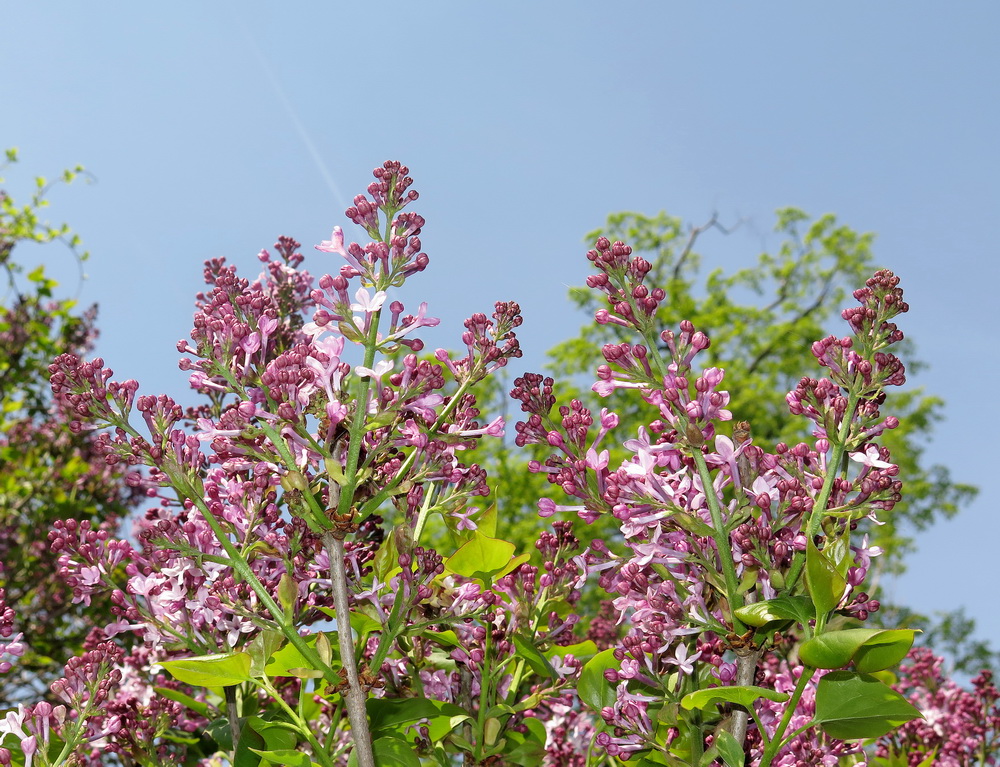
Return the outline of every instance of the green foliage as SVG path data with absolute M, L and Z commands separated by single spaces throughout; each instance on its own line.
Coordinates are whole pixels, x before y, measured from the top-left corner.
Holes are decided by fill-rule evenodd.
M 251 656 L 243 651 L 225 654 L 217 654 L 166 661 L 160 663 L 174 678 L 189 685 L 209 687 L 220 687 L 239 684 L 250 681 Z
M 863 674 L 886 670 L 897 665 L 906 655 L 913 643 L 915 632 L 911 630 L 891 630 L 858 628 L 827 632 L 805 642 L 799 648 L 799 659 L 807 665 L 817 668 L 830 669 L 839 669 L 851 663 Z
M 446 560 L 445 565 L 448 571 L 467 577 L 477 579 L 485 584 L 489 584 L 515 569 L 528 560 L 528 555 L 514 556 L 515 546 L 507 541 L 488 537 L 476 531 L 468 542 L 462 545 L 455 554 Z
M 905 723 L 923 715 L 901 695 L 870 674 L 841 671 L 834 671 L 821 678 L 817 687 L 815 720 L 826 734 L 839 739 L 877 738 Z
M 27 273 L 14 258 L 16 247 L 25 242 L 43 244 L 58 240 L 67 245 L 79 261 L 87 257 L 78 250 L 79 238 L 64 224 L 56 227 L 39 220 L 40 211 L 48 205 L 47 194 L 52 185 L 39 177 L 26 205 L 18 205 L 12 197 L 0 190 L 0 266 L 6 276 L 6 290 L 0 304 L 0 563 L 0 586 L 18 617 L 17 630 L 24 633 L 29 650 L 3 682 L 0 704 L 11 703 L 28 694 L 32 697 L 61 671 L 64 661 L 81 647 L 87 631 L 95 624 L 103 625 L 112 620 L 108 603 L 73 604 L 71 592 L 57 576 L 56 556 L 48 550 L 47 534 L 55 520 L 70 518 L 113 530 L 139 499 L 139 490 L 126 487 L 120 471 L 109 468 L 94 451 L 92 436 L 67 429 L 66 415 L 53 409 L 48 382 L 48 364 L 61 352 L 88 352 L 94 337 L 95 310 L 79 312 L 74 301 L 56 298 L 57 284 L 39 268 Z M 76 168 L 61 175 L 59 182 L 70 182 L 83 170 Z M 7 165 L 17 160 L 16 150 L 6 151 Z
M 753 686 L 729 686 L 702 689 L 687 695 L 681 701 L 682 707 L 686 709 L 709 709 L 720 703 L 730 704 L 736 704 L 749 709 L 757 699 L 764 698 L 778 702 L 783 702 L 789 699 L 789 695 L 765 688 Z
M 609 669 L 617 669 L 619 665 L 613 654 L 614 649 L 607 649 L 594 656 L 583 668 L 577 687 L 577 691 L 581 699 L 593 710 L 600 711 L 605 707 L 614 705 L 616 699 L 615 686 L 604 677 L 604 672 Z

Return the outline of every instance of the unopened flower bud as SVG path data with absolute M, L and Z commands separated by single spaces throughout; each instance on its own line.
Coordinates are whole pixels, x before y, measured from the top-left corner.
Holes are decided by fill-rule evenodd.
M 285 491 L 296 490 L 305 493 L 309 491 L 309 485 L 307 480 L 301 472 L 297 471 L 288 471 L 281 479 L 281 486 Z
M 705 441 L 703 432 L 695 423 L 689 422 L 686 427 L 685 432 L 686 437 L 690 445 L 694 448 L 700 448 L 704 445 Z

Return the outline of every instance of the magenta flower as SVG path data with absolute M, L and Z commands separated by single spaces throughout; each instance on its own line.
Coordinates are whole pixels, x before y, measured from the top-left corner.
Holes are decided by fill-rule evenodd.
M 348 255 L 344 247 L 344 236 L 341 226 L 334 226 L 330 240 L 322 242 L 314 248 L 323 252 L 331 252 L 338 253 L 346 257 Z
M 701 650 L 689 656 L 686 644 L 680 644 L 677 649 L 673 658 L 668 657 L 664 659 L 666 663 L 677 666 L 678 670 L 681 674 L 694 674 L 694 662 L 702 656 Z
M 479 510 L 474 507 L 463 510 L 456 511 L 450 514 L 451 517 L 457 519 L 456 529 L 459 531 L 466 530 L 473 531 L 477 529 L 477 524 L 470 518 L 472 514 Z

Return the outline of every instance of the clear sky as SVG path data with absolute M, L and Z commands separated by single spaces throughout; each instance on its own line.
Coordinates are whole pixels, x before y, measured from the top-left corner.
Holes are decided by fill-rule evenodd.
M 927 613 L 967 604 L 984 637 L 1000 635 L 995 569 L 1000 525 L 990 454 L 1000 427 L 992 381 L 996 381 L 1000 132 L 1000 6 L 994 2 L 765 3 L 595 2 L 243 2 L 97 3 L 0 0 L 1 147 L 19 146 L 23 162 L 7 175 L 8 190 L 25 197 L 31 176 L 83 163 L 98 182 L 54 191 L 54 220 L 71 222 L 92 254 L 84 283 L 59 249 L 40 251 L 67 290 L 101 306 L 99 351 L 120 378 L 137 377 L 146 393 L 185 392 L 173 345 L 188 333 L 203 260 L 224 255 L 250 277 L 258 272 L 255 254 L 284 233 L 302 241 L 314 274 L 333 269 L 310 247 L 328 236 L 351 197 L 367 185 L 372 167 L 389 158 L 405 162 L 416 179 L 430 269 L 408 286 L 404 301 L 428 300 L 443 325 L 434 343 L 455 345 L 463 318 L 502 299 L 519 300 L 524 310 L 524 368 L 539 368 L 545 350 L 574 333 L 586 319 L 570 310 L 565 291 L 587 275 L 583 236 L 614 210 L 668 211 L 697 224 L 717 211 L 723 221 L 746 220 L 736 234 L 699 241 L 707 266 L 744 267 L 769 243 L 774 209 L 793 204 L 815 215 L 831 211 L 855 229 L 877 232 L 876 261 L 898 272 L 912 309 L 899 323 L 930 368 L 910 380 L 947 399 L 946 420 L 937 428 L 927 458 L 950 466 L 956 479 L 982 485 L 982 495 L 961 517 L 921 535 L 907 575 L 885 586 L 893 598 Z

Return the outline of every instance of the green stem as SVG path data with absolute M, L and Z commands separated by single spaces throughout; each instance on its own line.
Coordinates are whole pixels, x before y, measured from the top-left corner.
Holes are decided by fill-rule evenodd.
M 855 411 L 860 398 L 855 392 L 849 392 L 847 405 L 841 426 L 834 444 L 831 459 L 828 464 L 823 486 L 815 502 L 806 527 L 807 540 L 812 540 L 818 532 L 826 511 L 826 507 L 845 454 Z M 790 594 L 800 575 L 805 563 L 805 552 L 797 552 L 786 580 L 786 592 Z
M 418 544 L 431 507 L 431 499 L 434 494 L 433 491 L 426 491 L 425 495 L 419 512 L 417 518 L 413 533 L 413 543 L 415 547 Z
M 289 706 L 267 677 L 263 677 L 258 683 L 288 715 L 296 725 L 296 731 L 306 738 L 312 748 L 315 758 L 325 767 L 333 767 L 333 763 L 327 751 L 313 734 L 312 729 L 295 710 Z
M 363 518 L 376 509 L 385 499 L 389 497 L 398 484 L 400 478 L 405 477 L 415 462 L 419 451 L 413 450 L 407 456 L 401 465 L 395 479 L 388 485 L 363 504 L 360 516 Z M 460 385 L 458 389 L 441 411 L 434 423 L 428 430 L 429 434 L 436 434 L 452 411 L 456 408 L 462 396 L 472 386 L 468 380 Z
M 782 718 L 762 756 L 759 767 L 769 767 L 782 744 L 784 734 L 794 714 L 798 703 L 816 669 L 805 665 L 791 697 L 787 702 Z
M 485 714 L 487 710 L 487 697 L 490 685 L 491 667 L 491 646 L 492 624 L 486 620 L 486 633 L 484 643 L 484 656 L 481 671 L 481 687 L 479 705 L 479 709 L 477 713 L 477 733 L 474 758 L 478 764 L 483 758 L 483 753 L 485 734 Z
M 365 423 L 368 412 L 368 397 L 372 382 L 371 376 L 359 377 L 355 399 L 355 410 L 349 431 L 348 452 L 344 473 L 346 480 L 336 510 L 339 516 L 346 516 L 352 507 L 359 480 L 357 472 L 365 430 Z M 378 343 L 377 339 L 381 315 L 381 309 L 373 313 L 365 342 L 364 367 L 371 369 L 374 362 Z
M 696 765 L 700 764 L 702 756 L 704 752 L 704 733 L 702 725 L 700 711 L 696 710 L 692 711 L 690 720 L 691 726 L 690 740 L 691 764 Z
M 397 624 L 400 622 L 399 617 L 403 604 L 406 600 L 400 594 L 399 598 L 395 599 L 389 615 L 385 629 L 382 633 L 375 653 L 369 663 L 369 667 L 373 669 L 380 669 L 382 664 L 387 656 L 392 645 L 399 633 L 399 628 Z
M 167 466 L 162 469 L 167 473 L 172 485 L 198 508 L 229 558 L 229 564 L 237 575 L 247 583 L 270 613 L 281 632 L 288 640 L 310 663 L 314 668 L 321 671 L 325 679 L 332 685 L 339 685 L 340 679 L 334 670 L 320 658 L 314 648 L 310 647 L 298 632 L 295 626 L 286 619 L 283 609 L 278 605 L 231 541 L 222 526 L 209 509 L 200 494 L 196 493 L 187 480 L 186 476 L 175 466 Z
M 700 449 L 692 447 L 692 455 L 695 462 L 712 519 L 713 537 L 716 544 L 726 586 L 726 595 L 734 632 L 741 634 L 746 631 L 746 626 L 735 616 L 735 610 L 744 605 L 743 598 L 738 589 L 738 582 L 732 555 L 732 547 L 729 535 L 724 526 L 721 507 L 713 488 L 712 480 L 706 461 Z

